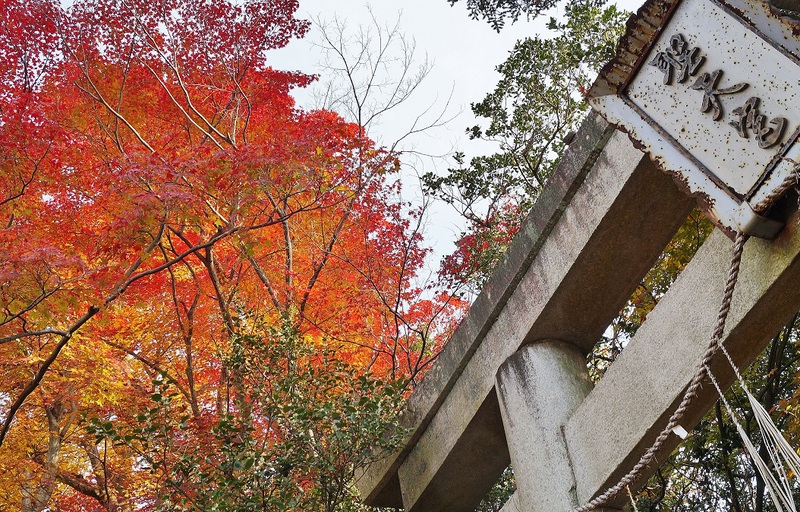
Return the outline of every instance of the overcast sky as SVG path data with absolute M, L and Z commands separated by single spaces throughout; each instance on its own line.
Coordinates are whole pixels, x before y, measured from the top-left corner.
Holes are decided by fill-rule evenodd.
M 460 136 L 471 121 L 468 103 L 481 100 L 493 87 L 499 76 L 494 70 L 495 66 L 504 61 L 516 40 L 543 31 L 546 19 L 530 23 L 522 21 L 508 27 L 499 34 L 493 31 L 486 22 L 470 19 L 465 8 L 461 4 L 451 7 L 446 0 L 374 0 L 370 3 L 363 0 L 300 0 L 300 16 L 316 21 L 330 22 L 335 18 L 341 20 L 352 34 L 356 34 L 360 27 L 372 25 L 371 15 L 382 25 L 394 25 L 399 18 L 400 31 L 416 42 L 417 60 L 421 62 L 427 56 L 432 65 L 431 72 L 415 96 L 415 100 L 393 118 L 391 122 L 384 120 L 380 129 L 387 132 L 386 138 L 391 139 L 395 132 L 390 126 L 397 121 L 400 125 L 395 131 L 402 131 L 403 120 L 434 102 L 444 105 L 452 90 L 452 113 L 456 114 L 460 109 L 465 111 L 464 115 L 453 121 L 450 131 Z M 314 27 L 306 37 L 273 54 L 273 66 L 287 69 L 299 69 L 307 72 L 325 74 L 321 65 L 324 58 L 320 49 L 313 44 L 319 40 L 318 28 Z M 307 95 L 301 92 L 297 100 L 309 107 Z
M 417 60 L 422 63 L 426 56 L 432 64 L 430 73 L 410 101 L 384 117 L 379 125 L 371 127 L 369 136 L 387 145 L 409 129 L 417 115 L 432 106 L 432 113 L 439 113 L 449 100 L 448 116 L 453 118 L 446 126 L 405 140 L 402 149 L 435 155 L 446 155 L 442 158 L 408 159 L 415 169 L 409 169 L 405 187 L 409 194 L 417 194 L 412 171 L 423 172 L 436 169 L 442 172 L 453 163 L 451 156 L 454 150 L 464 151 L 469 155 L 491 152 L 491 147 L 481 146 L 467 140 L 463 131 L 476 123 L 470 111 L 470 103 L 480 101 L 492 89 L 500 77 L 494 68 L 504 61 L 518 39 L 544 32 L 548 15 L 533 22 L 521 20 L 496 34 L 485 21 L 470 19 L 463 2 L 451 7 L 446 0 L 374 0 L 369 4 L 364 0 L 300 0 L 300 16 L 313 20 L 331 21 L 337 17 L 353 35 L 363 26 L 373 25 L 370 11 L 379 24 L 394 26 L 400 16 L 400 30 L 416 42 Z M 275 68 L 292 69 L 324 75 L 322 51 L 313 44 L 321 39 L 318 28 L 314 27 L 304 39 L 290 43 L 287 47 L 274 53 L 272 63 Z M 453 243 L 464 225 L 461 219 L 448 205 L 436 204 L 432 206 L 426 238 L 436 251 L 430 263 L 435 266 L 441 257 L 454 249 Z M 295 96 L 301 107 L 313 107 L 314 102 L 310 91 L 299 91 Z

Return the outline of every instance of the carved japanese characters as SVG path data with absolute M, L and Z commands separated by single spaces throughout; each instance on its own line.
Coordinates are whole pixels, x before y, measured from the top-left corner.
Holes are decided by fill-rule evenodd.
M 760 97 L 753 96 L 732 111 L 734 118 L 728 123 L 736 129 L 740 137 L 748 139 L 752 133 L 760 148 L 769 149 L 782 141 L 787 121 L 783 116 L 770 119 L 759 111 Z M 648 64 L 655 67 L 664 74 L 663 85 L 671 85 L 675 76 L 678 83 L 686 83 L 690 76 L 696 76 L 705 61 L 705 57 L 700 54 L 700 48 L 691 47 L 682 34 L 675 34 L 670 39 L 668 48 L 659 52 Z M 742 82 L 720 87 L 724 71 L 720 69 L 711 72 L 702 72 L 692 84 L 688 85 L 689 89 L 702 92 L 701 112 L 710 113 L 715 121 L 723 120 L 724 111 L 721 96 L 734 95 L 746 90 L 750 84 Z

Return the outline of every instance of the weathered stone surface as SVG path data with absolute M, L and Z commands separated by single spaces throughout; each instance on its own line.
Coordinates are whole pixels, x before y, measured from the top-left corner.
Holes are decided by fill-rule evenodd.
M 711 236 L 641 327 L 634 338 L 566 425 L 565 435 L 575 471 L 579 501 L 584 503 L 618 481 L 639 459 L 652 443 L 681 399 L 701 360 L 714 326 L 724 287 L 732 245 L 726 237 L 718 232 Z M 739 367 L 744 368 L 754 360 L 773 336 L 800 307 L 800 215 L 795 213 L 777 239 L 771 242 L 751 238 L 745 248 L 741 273 L 723 341 Z M 717 394 L 709 382 L 704 387 L 681 425 L 689 431 L 717 399 Z M 727 363 L 719 356 L 711 368 L 719 382 L 727 387 L 734 379 Z M 672 435 L 657 458 L 662 461 L 681 439 Z M 619 497 L 618 506 L 626 497 Z
M 592 389 L 584 354 L 573 345 L 554 340 L 527 345 L 511 356 L 500 368 L 496 377 L 496 387 L 517 488 L 516 495 L 520 509 L 532 512 L 571 512 L 577 504 L 572 468 L 561 428 Z
M 452 434 L 440 439 L 443 445 L 438 445 L 434 442 L 417 445 L 414 450 L 416 465 L 405 464 L 401 465 L 398 472 L 406 510 L 431 511 L 472 511 L 486 495 L 510 461 L 508 447 L 503 428 L 497 397 L 493 390 L 489 396 L 480 404 L 460 438 Z M 433 466 L 442 459 L 441 446 L 452 446 L 443 465 Z M 432 484 L 425 476 L 430 472 L 438 476 L 433 484 L 417 488 L 418 484 Z M 425 465 L 428 460 L 433 464 L 429 467 Z M 426 454 L 421 450 L 430 450 Z
M 592 169 L 538 250 L 529 267 L 425 429 L 416 439 L 398 470 L 404 508 L 409 511 L 471 511 L 478 502 L 463 501 L 456 506 L 451 501 L 439 501 L 439 497 L 449 495 L 438 490 L 443 487 L 449 488 L 456 473 L 470 473 L 474 487 L 489 486 L 497 479 L 504 454 L 493 459 L 473 450 L 483 442 L 486 430 L 473 428 L 476 413 L 494 393 L 494 375 L 501 364 L 523 344 L 543 339 L 560 339 L 571 343 L 587 353 L 637 285 L 691 209 L 692 201 L 679 192 L 669 177 L 657 171 L 629 141 L 624 134 L 615 133 L 607 143 Z
M 537 254 L 541 246 L 587 175 L 614 130 L 597 115 L 592 113 L 586 120 L 559 164 L 554 176 L 550 179 L 508 251 L 472 306 L 468 314 L 456 331 L 423 381 L 410 398 L 401 420 L 403 428 L 409 429 L 409 438 L 402 449 L 374 463 L 357 478 L 357 485 L 368 505 L 402 507 L 402 503 L 397 470 L 416 441 L 420 437 L 453 386 Z

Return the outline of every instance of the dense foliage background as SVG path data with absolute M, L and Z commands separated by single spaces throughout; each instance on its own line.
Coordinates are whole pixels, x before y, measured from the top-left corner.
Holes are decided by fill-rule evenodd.
M 269 53 L 306 33 L 309 23 L 295 17 L 298 1 L 78 0 L 65 9 L 59 1 L 7 1 L 0 8 L 0 243 L 0 471 L 0 510 L 350 510 L 358 507 L 352 474 L 395 440 L 383 435 L 405 394 L 433 360 L 464 306 L 454 296 L 413 285 L 427 254 L 420 233 L 422 211 L 402 198 L 395 152 L 375 146 L 363 128 L 328 110 L 304 111 L 295 107 L 290 90 L 307 85 L 313 77 L 270 68 Z

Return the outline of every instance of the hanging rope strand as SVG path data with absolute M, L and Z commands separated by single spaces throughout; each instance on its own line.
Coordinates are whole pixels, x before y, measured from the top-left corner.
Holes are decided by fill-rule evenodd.
M 758 451 L 751 451 L 749 447 L 752 443 L 738 422 L 736 416 L 711 372 L 707 369 L 708 373 L 718 392 L 721 399 L 737 428 L 752 459 L 764 478 L 776 507 L 781 510 L 781 504 L 791 511 L 797 512 L 793 499 L 792 487 L 786 475 L 791 473 L 796 475 L 800 473 L 800 457 L 785 439 L 767 411 L 751 393 L 738 367 L 725 346 L 721 344 L 720 349 L 725 356 L 747 398 L 759 428 L 762 433 L 762 441 L 769 455 L 776 472 L 781 476 L 778 480 L 769 470 L 767 465 L 760 457 Z M 776 489 L 769 486 L 772 481 L 776 482 Z
M 800 177 L 797 172 L 800 172 L 800 165 L 796 164 L 793 169 L 783 180 L 779 186 L 752 207 L 757 214 L 762 214 L 768 210 L 771 206 L 787 192 L 791 189 L 797 186 L 800 182 Z
M 759 402 L 752 396 L 737 367 L 728 354 L 727 357 L 749 401 L 758 425 L 762 433 L 762 440 L 779 477 L 775 476 L 742 426 L 737 415 L 726 398 L 722 389 L 710 369 L 706 366 L 706 371 L 734 425 L 741 438 L 745 449 L 753 462 L 754 466 L 762 477 L 766 488 L 778 512 L 797 512 L 793 497 L 791 485 L 785 475 L 790 471 L 796 474 L 800 471 L 800 458 L 789 445 L 772 421 L 767 412 Z M 721 349 L 727 352 L 722 344 Z

